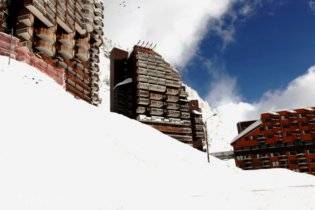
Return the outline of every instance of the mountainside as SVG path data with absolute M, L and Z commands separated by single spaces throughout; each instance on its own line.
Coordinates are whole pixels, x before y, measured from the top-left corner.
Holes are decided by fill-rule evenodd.
M 208 103 L 202 99 L 196 91 L 190 87 L 186 85 L 187 91 L 189 95 L 189 99 L 192 100 L 198 100 L 203 114 L 203 118 L 207 126 L 207 131 L 209 144 L 209 148 L 210 152 L 215 152 L 231 150 L 232 149 L 229 145 L 229 137 L 231 134 L 227 136 L 227 132 L 230 133 L 232 132 L 222 129 L 223 125 L 222 116 L 217 110 L 212 109 Z M 232 133 L 234 133 L 233 130 Z
M 103 107 L 97 108 L 75 99 L 43 74 L 25 64 L 14 61 L 8 66 L 8 59 L 0 56 L 0 94 L 1 98 L 0 117 L 0 209 L 65 210 L 74 209 L 78 210 L 119 209 L 185 209 L 189 210 L 194 209 L 310 209 L 314 208 L 315 178 L 309 175 L 299 174 L 286 170 L 263 170 L 246 172 L 229 166 L 211 156 L 211 165 L 207 164 L 205 154 L 166 136 L 145 125 L 108 111 L 108 88 L 104 85 Z

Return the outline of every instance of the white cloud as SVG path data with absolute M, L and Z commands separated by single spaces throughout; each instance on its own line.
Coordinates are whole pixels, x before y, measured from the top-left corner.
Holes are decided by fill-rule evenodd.
M 234 78 L 228 75 L 229 74 L 222 74 L 214 77 L 210 87 L 210 91 L 207 100 L 211 105 L 218 106 L 232 102 L 238 102 L 242 99 L 241 98 L 238 93 L 237 86 L 237 82 L 236 78 Z
M 122 2 L 115 0 L 104 0 L 105 6 L 105 35 L 121 46 L 126 49 L 131 47 L 141 40 L 157 43 L 157 50 L 167 58 L 172 64 L 182 65 L 189 60 L 194 53 L 207 28 L 210 19 L 218 19 L 228 10 L 231 0 L 197 0 L 193 1 L 189 0 L 164 0 L 128 1 L 123 5 L 119 4 Z
M 212 151 L 217 151 L 231 149 L 229 145 L 230 141 L 237 135 L 237 130 L 236 126 L 237 122 L 258 119 L 261 113 L 269 111 L 275 111 L 285 109 L 292 109 L 304 107 L 315 107 L 315 66 L 313 66 L 303 75 L 290 82 L 286 88 L 282 90 L 270 90 L 265 93 L 257 103 L 251 103 L 243 102 L 239 100 L 240 97 L 238 93 L 234 94 L 232 90 L 237 87 L 238 84 L 224 79 L 218 81 L 214 89 L 223 89 L 215 92 L 218 93 L 226 94 L 230 97 L 224 99 L 224 103 L 220 103 L 216 108 L 216 112 L 218 113 L 218 119 L 208 123 L 210 124 L 209 131 L 211 133 L 212 143 Z M 233 89 L 231 90 L 225 91 L 228 89 Z M 209 92 L 212 94 L 213 90 Z
M 315 1 L 314 0 L 310 0 L 309 2 L 309 6 L 312 12 L 315 14 Z
M 291 109 L 302 107 L 315 106 L 315 66 L 313 66 L 303 75 L 297 78 L 288 84 L 287 88 L 283 90 L 279 90 L 269 91 L 265 93 L 259 102 L 254 104 L 255 107 L 257 107 L 257 112 L 259 113 L 268 111 L 273 110 L 279 110 L 288 108 Z

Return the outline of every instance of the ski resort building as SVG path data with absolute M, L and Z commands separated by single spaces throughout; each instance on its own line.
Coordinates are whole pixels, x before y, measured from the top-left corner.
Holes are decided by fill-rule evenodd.
M 111 70 L 110 74 L 111 98 L 111 111 L 116 112 L 151 126 L 156 129 L 182 142 L 190 145 L 198 149 L 202 150 L 205 143 L 205 130 L 201 112 L 198 101 L 189 101 L 187 93 L 184 86 L 181 81 L 179 73 L 157 53 L 151 49 L 139 46 L 135 46 L 130 56 L 128 52 L 115 48 L 111 51 Z
M 309 173 L 315 175 L 315 108 L 302 108 L 304 109 L 290 110 L 285 110 L 277 112 L 271 112 L 262 114 L 260 120 L 249 122 L 242 122 L 238 126 L 240 134 L 235 138 L 231 144 L 234 148 L 235 160 L 237 166 L 246 170 L 268 168 L 287 168 L 299 172 Z
M 0 31 L 11 35 L 18 38 L 18 48 L 24 48 L 24 53 L 29 55 L 23 58 L 30 64 L 29 57 L 36 57 L 48 65 L 52 65 L 56 68 L 64 69 L 65 73 L 65 88 L 76 97 L 84 100 L 94 105 L 98 105 L 101 101 L 99 97 L 99 70 L 99 56 L 103 33 L 103 12 L 104 8 L 103 3 L 99 0 L 0 0 Z

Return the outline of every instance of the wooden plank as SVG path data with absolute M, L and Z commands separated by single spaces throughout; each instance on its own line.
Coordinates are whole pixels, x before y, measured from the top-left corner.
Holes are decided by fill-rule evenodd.
M 150 94 L 150 99 L 157 100 L 158 100 L 158 101 L 163 99 L 164 95 L 163 94 L 151 93 Z
M 147 75 L 148 71 L 147 69 L 143 68 L 137 68 L 137 74 Z
M 149 84 L 147 83 L 143 83 L 139 82 L 137 86 L 139 88 L 137 89 L 145 90 L 149 90 Z
M 178 95 L 179 91 L 178 89 L 168 88 L 167 89 L 166 94 L 171 95 Z
M 192 129 L 188 127 L 175 126 L 169 125 L 152 124 L 151 125 L 152 127 L 162 132 L 168 133 L 179 134 L 192 134 Z
M 164 123 L 162 122 L 166 119 L 164 117 L 158 116 L 153 116 L 151 117 L 152 121 L 156 123 L 156 122 L 160 123 Z
M 157 85 L 158 83 L 158 78 L 156 77 L 148 76 L 148 83 L 155 84 Z
M 179 97 L 178 96 L 168 95 L 166 97 L 166 101 L 169 102 L 174 102 L 175 103 L 179 101 Z
M 150 100 L 150 107 L 158 108 L 162 108 L 164 105 L 164 103 L 162 101 Z
M 150 113 L 151 115 L 155 115 L 160 116 L 164 114 L 164 113 L 163 109 L 154 108 L 150 108 Z
M 189 112 L 181 112 L 181 118 L 184 119 L 190 119 L 191 117 Z
M 195 129 L 198 131 L 204 131 L 204 125 L 195 125 Z
M 149 95 L 149 91 L 145 90 L 138 90 L 137 92 L 137 96 L 141 97 L 148 98 L 150 94 Z
M 138 75 L 137 80 L 137 81 L 147 83 L 149 82 L 148 77 L 149 76 L 143 75 Z
M 144 114 L 146 112 L 146 108 L 144 107 L 139 106 L 138 108 L 137 106 L 136 113 L 139 114 Z
M 166 80 L 161 78 L 158 78 L 157 84 L 160 85 L 161 85 L 165 86 L 166 84 Z
M 191 126 L 191 121 L 189 120 L 182 120 L 182 124 L 187 126 Z
M 165 86 L 157 85 L 149 85 L 149 90 L 152 91 L 164 93 L 166 91 L 166 87 Z
M 27 5 L 25 7 L 40 20 L 48 27 L 53 27 L 54 25 L 48 18 L 44 16 L 42 12 L 33 5 L 31 4 Z
M 191 147 L 192 146 L 192 142 L 193 140 L 192 136 L 186 135 L 169 135 L 172 137 L 176 139 L 185 143 L 187 143 L 185 142 L 191 143 Z
M 169 119 L 170 123 L 175 124 L 182 125 L 182 120 L 178 118 L 173 117 L 175 118 L 171 117 Z
M 67 33 L 72 33 L 73 31 L 69 26 L 58 17 L 57 16 L 57 21 L 58 25 L 62 27 Z
M 189 109 L 189 104 L 187 103 L 183 103 L 185 104 L 180 104 L 180 108 L 183 109 Z
M 203 121 L 201 116 L 198 116 L 194 117 L 194 119 L 195 123 L 199 124 L 203 124 Z
M 167 115 L 168 117 L 172 117 L 177 118 L 175 117 L 180 117 L 180 111 L 172 110 L 167 110 Z
M 205 133 L 203 132 L 195 132 L 195 136 L 199 138 L 204 138 L 205 137 Z
M 182 90 L 181 90 L 179 94 L 181 98 L 182 97 L 188 97 L 188 93 L 186 91 Z
M 167 109 L 174 110 L 179 110 L 180 109 L 180 105 L 176 103 L 172 103 L 168 102 L 167 105 Z
M 185 112 L 189 112 L 189 109 L 187 108 L 180 108 L 180 111 Z
M 160 71 L 155 70 L 147 69 L 147 75 L 151 76 L 156 77 L 164 78 L 165 77 L 165 73 Z
M 167 87 L 171 87 L 180 88 L 181 86 L 181 82 L 178 81 L 166 80 L 166 85 Z
M 137 104 L 140 105 L 149 105 L 150 104 L 150 100 L 146 98 L 138 98 L 137 100 Z

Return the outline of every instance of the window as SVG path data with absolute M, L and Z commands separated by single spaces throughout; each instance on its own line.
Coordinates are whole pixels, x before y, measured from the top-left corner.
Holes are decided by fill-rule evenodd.
M 273 162 L 272 163 L 273 167 L 278 167 L 279 166 L 279 162 L 277 161 Z
M 290 150 L 289 155 L 296 155 L 296 151 L 291 151 Z
M 310 154 L 315 154 L 315 149 L 313 148 L 311 149 L 309 149 L 308 152 Z

